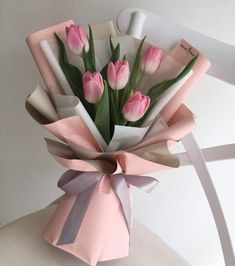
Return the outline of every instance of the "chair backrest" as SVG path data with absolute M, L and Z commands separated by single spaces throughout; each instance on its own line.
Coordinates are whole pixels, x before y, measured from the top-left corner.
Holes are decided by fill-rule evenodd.
M 212 64 L 212 66 L 208 72 L 208 74 L 226 82 L 235 85 L 235 74 L 227 69 L 235 70 L 235 47 L 191 30 L 179 25 L 177 25 L 163 18 L 144 10 L 131 7 L 121 11 L 117 18 L 117 26 L 120 31 L 127 33 L 137 38 L 141 38 L 147 34 L 147 40 L 151 43 L 158 43 L 159 46 L 167 50 L 174 44 L 183 38 L 189 42 L 208 58 Z M 235 158 L 235 151 L 234 144 L 218 147 L 211 148 L 210 155 L 200 149 L 192 134 L 190 134 L 183 138 L 182 142 L 186 151 L 186 154 L 180 154 L 181 158 L 181 164 L 183 165 L 191 163 L 194 167 L 205 193 L 215 220 L 220 240 L 226 266 L 235 266 L 235 257 L 229 232 L 221 205 L 211 177 L 206 164 L 206 160 L 218 160 L 231 158 Z
M 134 37 L 139 38 L 147 34 L 147 40 L 154 43 L 156 40 L 159 46 L 167 50 L 172 48 L 172 44 L 178 42 L 183 38 L 196 48 L 209 59 L 212 65 L 207 74 L 215 77 L 228 83 L 235 85 L 235 76 L 233 72 L 228 70 L 235 70 L 235 46 L 230 45 L 215 39 L 189 29 L 147 11 L 135 8 L 126 8 L 117 16 L 117 27 L 122 32 L 127 32 Z M 151 26 L 154 25 L 154 28 Z

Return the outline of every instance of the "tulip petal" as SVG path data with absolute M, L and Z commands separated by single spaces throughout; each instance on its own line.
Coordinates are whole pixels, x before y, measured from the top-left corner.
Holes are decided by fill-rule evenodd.
M 113 63 L 114 62 L 109 62 L 107 72 L 107 77 L 109 86 L 113 89 L 115 89 L 116 81 L 116 72 L 115 67 Z

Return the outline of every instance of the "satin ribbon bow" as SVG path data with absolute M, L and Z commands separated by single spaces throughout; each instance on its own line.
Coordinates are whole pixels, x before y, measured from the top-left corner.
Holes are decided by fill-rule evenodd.
M 82 172 L 71 170 L 67 170 L 61 177 L 58 182 L 58 187 L 66 193 L 70 195 L 76 195 L 76 199 L 64 225 L 59 239 L 57 245 L 62 245 L 69 244 L 74 242 L 83 220 L 87 211 L 92 195 L 96 188 L 99 181 L 106 174 L 99 172 Z M 110 177 L 111 185 L 119 200 L 123 211 L 129 232 L 130 232 L 131 220 L 131 206 L 128 189 L 130 184 L 147 192 L 151 192 L 158 182 L 155 178 L 147 176 L 131 175 L 127 175 L 124 173 L 115 174 L 109 175 Z

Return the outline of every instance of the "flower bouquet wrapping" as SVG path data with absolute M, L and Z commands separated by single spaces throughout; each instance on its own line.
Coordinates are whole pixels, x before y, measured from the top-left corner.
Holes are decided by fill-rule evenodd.
M 140 40 L 116 32 L 111 21 L 91 26 L 87 30 L 71 21 L 63 23 L 35 33 L 27 37 L 27 42 L 45 83 L 46 89 L 40 86 L 26 99 L 26 109 L 35 120 L 53 134 L 58 140 L 46 139 L 47 149 L 54 159 L 67 169 L 58 182 L 58 187 L 65 192 L 53 216 L 44 231 L 43 238 L 53 245 L 72 254 L 91 265 L 96 265 L 98 261 L 105 261 L 128 256 L 130 241 L 130 232 L 132 224 L 132 187 L 137 187 L 149 193 L 159 181 L 147 174 L 174 167 L 179 167 L 179 159 L 169 152 L 169 148 L 192 130 L 195 125 L 193 114 L 183 104 L 184 98 L 203 76 L 210 65 L 209 61 L 187 42 L 182 40 L 168 52 L 149 43 L 144 39 Z

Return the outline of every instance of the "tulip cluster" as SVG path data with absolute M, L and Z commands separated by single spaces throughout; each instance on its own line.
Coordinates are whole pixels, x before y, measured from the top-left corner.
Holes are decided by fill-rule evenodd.
M 120 60 L 119 55 L 120 47 L 114 47 L 110 36 L 110 46 L 112 55 L 110 61 L 106 64 L 101 71 L 97 71 L 95 64 L 95 50 L 91 28 L 89 25 L 89 36 L 86 31 L 82 26 L 73 24 L 66 28 L 67 44 L 71 51 L 75 54 L 82 57 L 84 64 L 85 72 L 83 73 L 76 67 L 70 64 L 66 61 L 61 67 L 67 67 L 64 72 L 74 91 L 75 95 L 79 96 L 84 105 L 96 124 L 100 131 L 105 133 L 108 129 L 104 127 L 110 124 L 110 127 L 116 124 L 123 125 L 134 126 L 139 125 L 136 121 L 143 121 L 150 111 L 159 96 L 158 90 L 158 86 L 161 86 L 161 92 L 167 89 L 173 82 L 164 83 L 164 89 L 161 84 L 157 84 L 147 90 L 147 95 L 142 94 L 140 88 L 143 76 L 153 75 L 160 67 L 163 56 L 163 50 L 150 44 L 142 53 L 144 42 L 144 38 L 140 43 L 136 55 L 132 69 L 131 69 L 128 61 L 124 59 Z M 183 77 L 189 71 L 193 64 L 189 63 L 190 67 L 186 67 L 179 75 L 179 79 Z M 110 132 L 114 131 L 109 127 Z
M 111 61 L 108 63 L 107 72 L 107 78 L 108 84 L 111 89 L 115 91 L 115 97 L 118 97 L 118 91 L 123 90 L 127 86 L 130 76 L 130 71 L 129 62 L 126 60 L 116 60 L 115 62 Z M 150 104 L 150 97 L 143 95 L 140 91 L 136 91 L 122 106 L 122 113 L 124 120 L 134 122 L 138 120 L 143 117 L 147 110 Z M 83 75 L 83 88 L 85 99 L 90 103 L 95 103 L 99 102 L 101 98 L 104 91 L 104 81 L 101 73 L 96 71 L 92 73 L 90 71 L 86 71 Z M 89 50 L 89 43 L 87 35 L 84 29 L 79 25 L 69 25 L 71 26 L 66 28 L 67 41 L 68 45 L 72 52 L 76 54 L 82 56 L 84 49 L 87 53 Z M 160 64 L 162 56 L 162 50 L 158 48 L 151 45 L 147 48 L 142 57 L 140 64 L 140 69 L 142 73 L 148 74 L 152 74 L 156 71 Z M 119 102 L 116 98 L 116 104 L 119 104 Z M 117 109 L 121 108 L 118 105 Z

